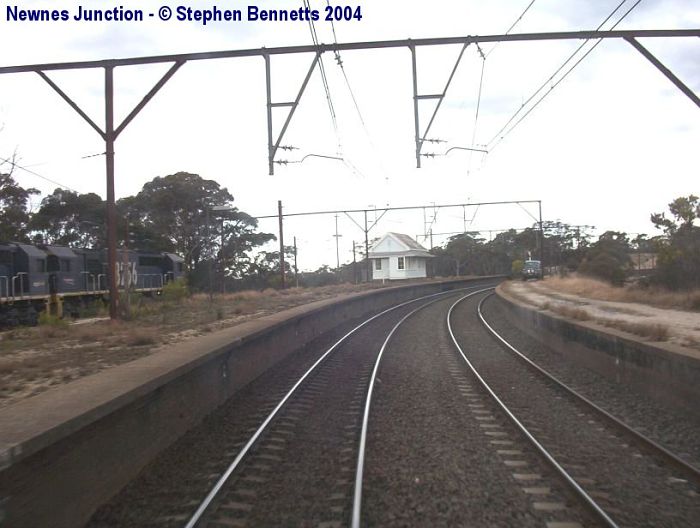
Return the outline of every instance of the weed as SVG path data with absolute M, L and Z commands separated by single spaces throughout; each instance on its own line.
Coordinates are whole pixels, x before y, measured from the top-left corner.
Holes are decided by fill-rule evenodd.
M 556 277 L 547 277 L 543 284 L 550 289 L 583 297 L 614 302 L 632 302 L 646 304 L 663 308 L 670 308 L 700 311 L 700 291 L 682 292 L 676 292 L 657 287 L 647 287 L 640 285 L 627 285 L 623 287 L 614 287 L 605 282 L 575 275 L 564 278 Z
M 40 314 L 38 319 L 39 325 L 44 326 L 49 326 L 57 328 L 66 328 L 69 322 L 45 311 Z
M 180 302 L 189 296 L 189 290 L 186 281 L 183 279 L 178 279 L 178 280 L 169 282 L 164 286 L 162 291 L 163 297 L 166 301 Z
M 138 329 L 124 337 L 123 343 L 127 346 L 133 347 L 140 346 L 152 345 L 157 343 L 156 335 L 154 332 L 142 329 Z

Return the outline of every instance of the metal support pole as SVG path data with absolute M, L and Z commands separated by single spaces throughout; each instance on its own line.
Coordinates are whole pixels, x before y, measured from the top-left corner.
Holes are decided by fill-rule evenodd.
M 268 161 L 269 175 L 274 175 L 274 151 L 272 131 L 272 111 L 271 88 L 271 76 L 270 57 L 266 53 L 263 57 L 265 61 L 266 85 L 267 105 L 267 119 L 268 141 Z
M 544 258 L 543 260 L 544 252 L 544 236 L 543 229 L 542 212 L 542 208 L 541 201 L 538 200 L 539 217 L 540 249 L 540 264 L 543 277 L 544 275 Z
M 107 233 L 108 255 L 109 297 L 109 309 L 110 319 L 114 320 L 118 319 L 118 292 L 116 271 L 117 249 L 117 234 L 114 173 L 114 143 L 115 139 L 114 122 L 114 105 L 113 66 L 105 66 L 105 145 L 107 189 Z
M 366 281 L 369 282 L 371 281 L 371 271 L 370 262 L 368 254 L 369 250 L 368 239 L 368 226 L 367 215 L 367 211 L 365 208 L 364 213 L 364 222 L 365 244 L 365 251 L 366 267 L 365 265 L 366 273 Z
M 208 278 L 208 285 L 209 297 L 210 303 L 213 299 L 213 260 L 212 255 L 208 255 L 208 273 L 207 271 Z M 205 204 L 206 209 L 205 213 L 206 231 L 206 239 L 207 237 L 206 245 L 211 248 L 211 239 L 210 216 L 210 208 L 209 204 Z
M 335 217 L 335 235 L 334 235 L 336 246 L 336 270 L 338 270 L 340 266 L 339 261 L 339 239 L 340 235 L 338 233 L 338 214 L 336 214 Z
M 219 265 L 221 273 L 222 278 L 221 279 L 222 290 L 222 294 L 226 294 L 226 281 L 224 261 L 224 250 L 225 238 L 224 234 L 225 224 L 225 220 L 222 215 L 221 224 L 221 244 L 219 256 Z
M 295 235 L 293 239 L 294 243 L 294 269 L 295 281 L 295 285 L 298 289 L 299 285 L 298 275 L 297 256 L 297 244 L 296 237 Z
M 357 280 L 356 261 L 356 253 L 355 249 L 356 247 L 356 243 L 353 239 L 352 245 L 353 261 L 353 280 L 354 284 L 357 284 Z
M 278 199 L 278 214 L 279 232 L 280 254 L 280 265 L 281 287 L 283 290 L 286 287 L 285 282 L 285 264 L 284 251 L 283 230 L 283 226 L 282 201 Z
M 421 168 L 421 158 L 420 154 L 421 146 L 420 134 L 419 115 L 418 89 L 417 80 L 417 67 L 416 50 L 414 45 L 410 45 L 410 49 L 412 57 L 413 90 L 414 110 L 415 138 L 416 160 L 416 164 L 417 168 Z

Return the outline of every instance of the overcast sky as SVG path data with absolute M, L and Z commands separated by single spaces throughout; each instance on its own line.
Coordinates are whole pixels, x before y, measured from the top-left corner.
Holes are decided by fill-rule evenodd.
M 544 219 L 596 226 L 598 233 L 611 229 L 654 234 L 648 214 L 662 211 L 673 198 L 699 192 L 700 110 L 629 44 L 622 41 L 604 41 L 531 113 L 501 141 L 491 141 L 511 116 L 580 44 L 576 41 L 483 45 L 486 58 L 478 123 L 475 116 L 482 61 L 475 45 L 468 48 L 429 136 L 448 142 L 424 147 L 424 152 L 443 152 L 450 147 L 491 144 L 488 156 L 457 151 L 443 157 L 423 160 L 423 169 L 415 168 L 411 57 L 408 49 L 343 52 L 342 61 L 364 121 L 363 126 L 342 74 L 331 53 L 323 56 L 337 118 L 336 136 L 318 70 L 312 78 L 283 143 L 300 148 L 276 157 L 293 160 L 310 153 L 344 157 L 347 162 L 311 158 L 300 164 L 276 167 L 276 175 L 268 176 L 264 62 L 261 58 L 193 62 L 185 65 L 122 134 L 116 144 L 116 196 L 136 194 L 147 180 L 185 170 L 227 186 L 239 208 L 253 215 L 274 214 L 280 198 L 287 212 L 508 200 L 542 200 Z M 142 23 L 7 23 L 4 5 L 0 18 L 0 65 L 10 65 L 111 58 L 216 50 L 311 44 L 307 22 L 198 24 L 148 18 Z M 16 149 L 23 166 L 75 190 L 105 195 L 104 156 L 82 158 L 105 151 L 101 138 L 35 74 L 0 75 L 0 156 L 7 157 Z M 363 20 L 335 23 L 338 42 L 505 33 L 531 0 L 431 0 L 358 0 Z M 596 29 L 621 0 L 536 0 L 512 32 L 516 33 Z M 465 214 L 469 230 L 531 226 L 536 207 L 501 206 L 438 211 L 432 227 L 436 234 L 463 230 Z M 616 29 L 700 28 L 700 3 L 693 0 L 643 0 Z M 336 265 L 333 216 L 288 220 L 285 239 L 298 238 L 300 269 L 313 269 L 324 263 Z M 700 92 L 700 45 L 697 39 L 642 39 L 642 43 L 696 92 Z M 55 72 L 50 76 L 100 124 L 104 123 L 102 70 Z M 169 67 L 165 65 L 118 68 L 115 74 L 116 113 L 118 123 Z M 418 49 L 419 93 L 441 92 L 462 46 Z M 310 63 L 309 55 L 272 58 L 273 100 L 292 100 Z M 388 213 L 371 234 L 396 231 L 415 236 L 424 232 L 423 211 Z M 346 216 L 339 218 L 341 261 L 351 260 L 351 240 L 361 241 L 363 234 Z M 90 8 L 122 6 L 156 11 L 160 5 L 179 6 L 166 0 L 83 1 Z M 77 11 L 78 0 L 17 1 L 21 8 L 46 7 Z M 19 182 L 48 194 L 57 186 L 24 171 L 16 171 Z M 333 43 L 331 24 L 321 21 L 315 23 L 320 42 Z M 303 2 L 258 0 L 261 8 L 298 8 Z M 603 28 L 607 29 L 637 1 L 628 0 Z M 218 7 L 241 8 L 256 2 L 219 0 Z M 434 103 L 421 102 L 421 119 L 425 127 Z M 212 1 L 176 0 L 193 7 L 211 7 Z M 275 110 L 275 131 L 279 130 L 286 110 Z M 275 232 L 277 223 L 266 221 L 260 228 Z M 326 1 L 314 0 L 311 7 L 322 9 Z M 445 236 L 434 236 L 435 245 L 444 242 Z

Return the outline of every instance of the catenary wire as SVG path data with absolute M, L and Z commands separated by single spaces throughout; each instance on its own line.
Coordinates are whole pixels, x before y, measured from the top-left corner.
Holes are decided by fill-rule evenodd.
M 0 161 L 10 164 L 14 168 L 16 168 L 26 172 L 46 181 L 53 184 L 76 193 L 78 193 L 78 191 L 68 186 L 57 181 L 53 180 L 38 173 L 32 170 L 18 164 L 12 160 L 0 157 Z
M 584 41 L 557 69 L 548 79 L 543 82 L 537 90 L 533 92 L 521 106 L 491 139 L 487 144 L 490 152 L 494 150 L 495 146 L 503 140 L 526 116 L 530 114 L 535 107 L 562 81 L 567 77 L 569 73 L 585 59 L 596 46 L 603 40 L 599 39 L 558 81 L 554 84 L 550 86 L 550 88 L 512 127 L 508 127 L 531 101 L 555 78 L 589 41 L 589 40 Z M 627 0 L 622 0 L 608 16 L 603 21 L 595 30 L 600 30 L 604 24 L 608 22 Z M 615 28 L 633 10 L 637 7 L 642 0 L 638 0 L 611 28 L 611 30 Z M 505 134 L 501 135 L 505 130 Z
M 319 55 L 319 68 L 329 110 L 338 146 L 339 153 L 342 149 L 335 109 L 332 99 L 326 74 L 325 67 L 322 55 Z M 312 19 L 309 17 L 308 22 L 309 28 L 314 45 L 318 47 L 319 43 L 315 25 Z M 309 0 L 304 0 L 303 5 L 310 11 L 311 9 Z
M 527 7 L 524 10 L 516 19 L 508 29 L 505 34 L 508 35 L 522 19 L 535 2 L 537 0 L 531 0 Z M 486 58 L 497 48 L 500 43 L 501 42 L 497 42 L 486 54 Z

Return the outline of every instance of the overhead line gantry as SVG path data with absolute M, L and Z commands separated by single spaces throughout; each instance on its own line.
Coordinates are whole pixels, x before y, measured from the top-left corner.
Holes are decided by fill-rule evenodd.
M 478 44 L 482 43 L 606 39 L 624 39 L 646 58 L 700 108 L 700 98 L 636 40 L 642 38 L 700 37 L 700 29 L 661 30 L 572 31 L 431 38 L 390 40 L 230 50 L 85 61 L 10 66 L 0 67 L 0 74 L 36 73 L 105 140 L 107 193 L 107 227 L 110 318 L 117 319 L 116 242 L 116 213 L 114 183 L 114 144 L 119 135 L 156 94 L 186 62 L 193 61 L 250 57 L 258 56 L 265 60 L 265 72 L 267 101 L 268 157 L 269 173 L 273 174 L 276 154 L 307 85 L 323 53 L 359 50 L 401 48 L 408 48 L 412 55 L 414 114 L 415 125 L 416 163 L 420 168 L 422 144 L 426 141 L 427 132 L 421 133 L 418 108 L 419 101 L 426 99 L 437 100 L 439 108 L 447 88 L 441 94 L 418 94 L 418 71 L 415 57 L 417 48 L 429 46 Z M 169 63 L 171 67 L 118 126 L 114 121 L 114 68 L 121 67 L 154 64 Z M 104 69 L 104 105 L 105 125 L 104 130 L 48 76 L 46 72 L 85 69 Z M 306 53 L 314 54 L 311 65 L 294 101 L 272 102 L 272 81 L 270 57 Z M 289 112 L 278 138 L 273 141 L 272 126 L 272 108 L 289 107 Z

